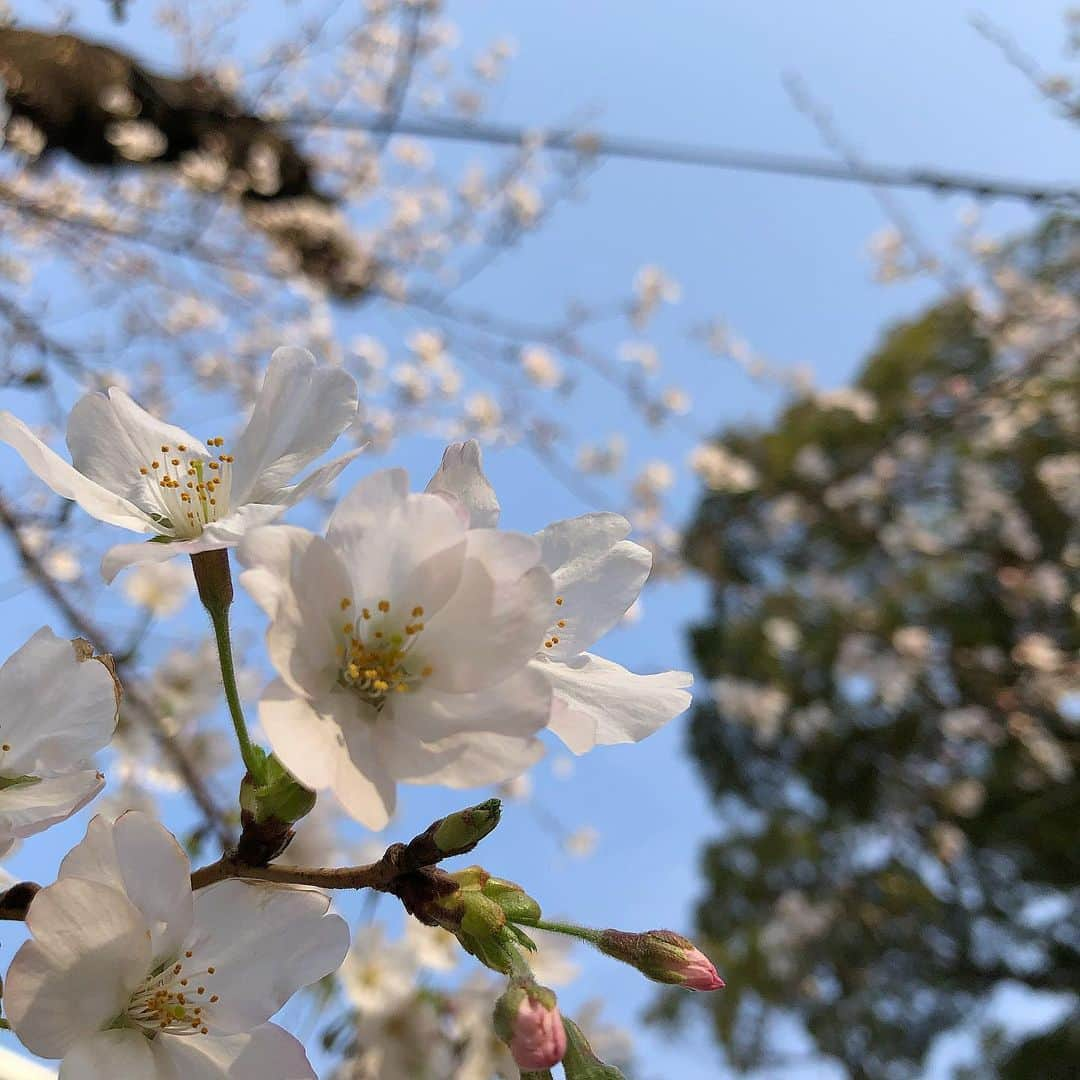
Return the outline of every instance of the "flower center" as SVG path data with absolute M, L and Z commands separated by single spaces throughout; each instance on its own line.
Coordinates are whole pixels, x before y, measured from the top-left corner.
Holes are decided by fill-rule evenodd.
M 138 470 L 147 479 L 152 497 L 160 509 L 160 513 L 150 515 L 179 539 L 190 539 L 199 536 L 206 525 L 223 517 L 229 512 L 233 455 L 221 453 L 212 458 L 191 451 L 184 443 L 174 446 L 162 445 L 160 455 Z M 221 436 L 207 440 L 207 446 L 217 451 L 225 444 Z
M 544 642 L 545 649 L 551 649 L 560 642 L 559 632 L 567 626 L 567 619 L 559 617 L 549 630 Z M 554 601 L 556 606 L 561 610 L 564 605 L 564 598 L 561 596 L 557 596 Z
M 122 1019 L 140 1028 L 149 1036 L 161 1033 L 180 1035 L 208 1034 L 204 1016 L 208 1006 L 218 1003 L 219 995 L 210 992 L 207 985 L 215 974 L 213 965 L 200 970 L 188 970 L 183 961 L 176 961 L 149 976 L 132 996 Z M 184 955 L 184 960 L 191 960 L 193 953 L 188 950 Z
M 341 663 L 340 682 L 357 693 L 368 703 L 380 710 L 389 694 L 407 692 L 432 673 L 432 667 L 421 662 L 413 654 L 424 628 L 424 609 L 419 604 L 411 608 L 409 622 L 392 613 L 390 601 L 382 599 L 373 608 L 361 607 L 357 619 L 342 624 L 343 642 L 338 648 Z M 352 606 L 352 600 L 346 597 L 341 599 L 341 611 L 348 611 Z

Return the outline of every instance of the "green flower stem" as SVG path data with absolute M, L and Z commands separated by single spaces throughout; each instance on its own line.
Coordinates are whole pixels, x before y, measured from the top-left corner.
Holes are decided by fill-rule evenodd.
M 243 761 L 248 771 L 257 782 L 261 784 L 264 758 L 256 749 L 249 736 L 237 688 L 234 661 L 232 652 L 228 608 L 217 611 L 209 611 L 214 630 L 224 691 Z
M 537 919 L 524 924 L 531 927 L 576 938 L 594 945 L 598 943 L 602 932 L 573 924 L 553 922 Z
M 237 687 L 230 632 L 229 611 L 233 596 L 229 559 L 227 548 L 193 554 L 191 560 L 200 598 L 210 617 L 214 632 L 224 692 L 244 765 L 254 781 L 258 784 L 264 783 L 265 754 L 251 742 Z

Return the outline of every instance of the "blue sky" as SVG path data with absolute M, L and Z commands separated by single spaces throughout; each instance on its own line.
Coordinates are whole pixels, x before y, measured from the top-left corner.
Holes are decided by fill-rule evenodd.
M 519 48 L 491 119 L 534 126 L 557 125 L 585 116 L 605 131 L 793 153 L 822 153 L 816 132 L 788 99 L 781 76 L 796 72 L 831 111 L 837 127 L 871 160 L 1061 181 L 1075 176 L 1080 157 L 1065 126 L 968 24 L 972 6 L 952 0 L 917 0 L 891 5 L 845 0 L 813 5 L 786 0 L 550 1 L 466 0 L 448 5 L 468 51 L 477 51 L 492 37 L 509 33 Z M 615 161 L 605 164 L 587 186 L 585 199 L 562 208 L 545 228 L 461 291 L 460 301 L 534 321 L 556 316 L 570 297 L 599 302 L 623 292 L 642 263 L 658 263 L 682 282 L 684 300 L 659 318 L 656 335 L 671 377 L 693 393 L 696 431 L 769 415 L 779 399 L 686 342 L 686 326 L 720 316 L 760 351 L 785 364 L 808 364 L 825 387 L 844 383 L 887 323 L 912 311 L 936 293 L 932 283 L 885 287 L 873 283 L 865 242 L 885 222 L 870 193 L 856 186 L 668 165 Z M 697 887 L 697 852 L 717 823 L 684 750 L 684 724 L 678 721 L 640 747 L 602 750 L 578 761 L 570 779 L 552 778 L 549 758 L 537 774 L 538 798 L 568 824 L 596 826 L 601 845 L 586 862 L 568 858 L 528 810 L 514 807 L 481 853 L 487 867 L 530 884 L 548 911 L 570 914 L 585 923 L 687 929 Z M 687 580 L 648 592 L 643 623 L 615 632 L 600 652 L 639 670 L 687 666 L 684 629 L 707 609 L 704 589 Z M 504 526 L 528 530 L 589 509 L 539 469 L 524 450 L 489 453 L 489 472 L 504 502 Z M 701 1080 L 723 1074 L 716 1051 L 697 1029 L 672 1043 L 645 1029 L 637 1034 L 643 1077 Z M 1042 0 L 997 0 L 984 8 L 1052 69 L 1063 47 L 1061 4 Z M 569 1003 L 598 995 L 608 998 L 610 1017 L 632 1026 L 651 989 L 605 960 L 584 958 L 587 973 L 566 996 Z M 148 1 L 133 3 L 129 25 L 111 25 L 104 1 L 84 0 L 77 24 L 164 64 Z M 897 197 L 928 243 L 946 253 L 963 200 L 904 193 Z M 20 852 L 11 869 L 46 882 L 63 850 L 83 834 L 82 816 Z M 570 425 L 600 435 L 627 427 L 625 406 L 607 396 L 561 403 Z M 0 652 L 5 657 L 49 615 L 24 592 L 3 603 Z M 342 317 L 343 336 L 372 332 L 400 351 L 401 338 L 423 320 L 366 310 Z M 454 793 L 410 790 L 393 836 L 405 836 L 460 802 Z M 659 435 L 630 426 L 632 462 L 685 454 L 689 444 L 678 430 Z M 421 484 L 437 462 L 439 446 L 418 438 L 393 454 Z M 1000 204 L 986 210 L 992 229 L 1015 229 L 1031 219 L 1021 206 Z M 260 4 L 256 34 L 273 35 L 284 23 L 278 4 Z M 689 514 L 696 491 L 686 482 L 674 492 L 679 515 Z M 250 605 L 241 602 L 237 618 L 255 636 L 259 623 Z M 16 573 L 6 551 L 0 557 L 0 582 Z M 15 940 L 5 931 L 2 953 L 10 956 Z M 200 613 L 190 607 L 183 617 L 192 626 Z

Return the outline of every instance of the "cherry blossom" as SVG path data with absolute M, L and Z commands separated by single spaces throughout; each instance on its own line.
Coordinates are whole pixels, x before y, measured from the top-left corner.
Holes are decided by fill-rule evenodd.
M 117 722 L 118 686 L 110 669 L 93 655 L 86 642 L 64 640 L 44 626 L 0 667 L 0 854 L 18 839 L 28 837 L 68 818 L 95 798 L 105 785 L 103 775 L 88 763 L 91 756 L 109 744 Z
M 554 523 L 536 534 L 544 564 L 551 573 L 555 588 L 546 634 L 530 666 L 547 680 L 555 696 L 549 727 L 575 753 L 584 753 L 595 746 L 639 741 L 687 709 L 691 699 L 685 688 L 692 683 L 690 673 L 674 671 L 639 676 L 615 663 L 585 651 L 619 622 L 637 598 L 652 565 L 649 551 L 627 539 L 630 523 L 618 514 L 592 513 Z M 499 500 L 483 472 L 479 445 L 473 440 L 449 446 L 427 490 L 447 496 L 467 509 L 472 528 L 485 529 L 498 522 Z
M 110 824 L 100 816 L 91 821 L 85 839 L 65 856 L 57 881 L 34 897 L 26 921 L 32 937 L 16 954 L 5 980 L 5 1011 L 12 1027 L 27 1049 L 44 1058 L 61 1058 L 60 1080 L 172 1080 L 176 1077 L 303 1080 L 315 1077 L 301 1045 L 283 1029 L 267 1022 L 295 991 L 337 969 L 348 947 L 348 928 L 338 916 L 327 914 L 329 899 L 313 891 L 226 880 L 192 895 L 188 858 L 167 830 L 146 815 L 132 811 Z
M 356 416 L 357 396 L 355 380 L 340 368 L 320 365 L 303 349 L 282 348 L 275 350 L 249 420 L 235 443 L 235 452 L 225 452 L 225 440 L 215 435 L 204 443 L 182 429 L 154 418 L 118 387 L 81 397 L 68 418 L 67 441 L 73 462 L 69 464 L 38 439 L 23 422 L 7 412 L 0 413 L 0 439 L 14 448 L 34 473 L 60 496 L 74 500 L 94 518 L 147 535 L 160 542 L 117 545 L 105 554 L 101 568 L 107 582 L 129 564 L 163 561 L 173 556 L 235 546 L 249 528 L 272 521 L 293 504 L 329 483 L 360 450 L 354 450 L 320 467 L 298 483 L 289 484 L 296 473 L 323 454 Z
M 533 537 L 487 529 L 469 529 L 461 507 L 433 494 L 410 494 L 404 470 L 385 470 L 365 478 L 337 504 L 324 539 L 296 526 L 273 526 L 252 531 L 239 547 L 243 584 L 271 619 L 266 642 L 279 677 L 262 696 L 258 717 L 275 753 L 300 781 L 316 790 L 331 789 L 348 812 L 372 829 L 383 828 L 395 808 L 397 782 L 472 786 L 502 781 L 527 769 L 543 752 L 535 734 L 548 722 L 552 697 L 550 685 L 529 661 L 542 646 L 553 604 L 551 577 L 541 563 L 541 545 Z

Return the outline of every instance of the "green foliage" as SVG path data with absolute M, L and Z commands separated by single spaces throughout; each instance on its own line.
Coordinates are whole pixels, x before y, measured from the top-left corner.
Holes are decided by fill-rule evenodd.
M 855 403 L 810 397 L 788 407 L 771 430 L 731 429 L 718 441 L 758 471 L 753 491 L 707 494 L 688 535 L 687 556 L 714 582 L 713 618 L 692 630 L 692 647 L 706 687 L 691 723 L 690 749 L 719 807 L 723 831 L 703 852 L 706 892 L 698 909 L 699 930 L 729 989 L 703 1000 L 727 1055 L 738 1068 L 762 1064 L 777 1048 L 769 1026 L 782 1015 L 799 1019 L 821 1050 L 862 1078 L 915 1076 L 934 1035 L 966 1019 L 1005 978 L 1050 991 L 1080 987 L 1077 818 L 1080 811 L 1080 602 L 1080 369 L 1075 304 L 1080 275 L 1080 223 L 1060 216 L 1005 253 L 999 266 L 1022 276 L 1026 289 L 990 330 L 963 297 L 947 301 L 892 329 L 857 377 Z M 1053 1076 L 1059 1050 L 1079 1038 L 1075 1019 L 1014 1053 L 1010 1075 Z M 656 1007 L 670 1021 L 689 1005 L 672 995 Z M 1040 301 L 1064 296 L 1057 309 Z

